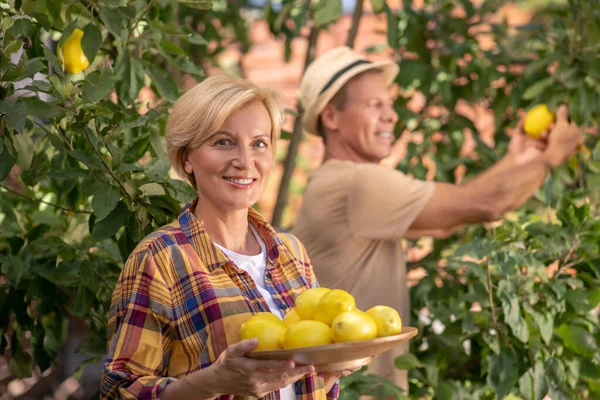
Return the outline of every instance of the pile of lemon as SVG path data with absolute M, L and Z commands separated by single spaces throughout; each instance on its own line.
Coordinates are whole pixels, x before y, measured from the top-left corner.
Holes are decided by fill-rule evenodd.
M 240 338 L 244 340 L 256 338 L 259 343 L 255 351 L 274 350 L 319 346 L 333 343 L 372 339 L 401 333 L 402 327 L 401 319 L 397 311 L 387 306 L 376 306 L 365 312 L 357 309 L 354 297 L 344 290 L 323 288 L 310 288 L 297 297 L 294 309 L 290 310 L 282 321 L 275 314 L 264 312 L 255 314 L 240 327 Z

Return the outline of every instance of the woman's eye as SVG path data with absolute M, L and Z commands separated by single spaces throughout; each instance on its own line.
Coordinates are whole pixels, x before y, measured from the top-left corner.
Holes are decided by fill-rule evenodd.
M 266 142 L 261 140 L 262 141 L 257 141 L 253 143 L 253 146 L 263 148 L 269 147 L 268 146 Z
M 227 139 L 220 139 L 215 142 L 215 145 L 220 146 L 225 146 L 230 145 L 231 142 Z

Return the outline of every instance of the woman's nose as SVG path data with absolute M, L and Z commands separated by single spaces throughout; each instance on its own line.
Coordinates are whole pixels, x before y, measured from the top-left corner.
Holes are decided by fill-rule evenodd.
M 250 170 L 252 163 L 252 157 L 251 150 L 244 147 L 239 147 L 236 151 L 234 157 L 232 161 L 232 166 L 238 169 L 243 170 Z

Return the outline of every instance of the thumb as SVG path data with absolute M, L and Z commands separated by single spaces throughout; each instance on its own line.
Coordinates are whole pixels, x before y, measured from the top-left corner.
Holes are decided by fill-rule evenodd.
M 556 120 L 557 122 L 560 121 L 568 122 L 568 110 L 567 106 L 563 104 L 559 106 L 557 111 L 556 114 Z
M 255 339 L 250 339 L 241 341 L 235 344 L 228 346 L 227 351 L 228 355 L 230 356 L 243 357 L 247 353 L 255 349 L 258 345 L 258 339 L 254 338 Z

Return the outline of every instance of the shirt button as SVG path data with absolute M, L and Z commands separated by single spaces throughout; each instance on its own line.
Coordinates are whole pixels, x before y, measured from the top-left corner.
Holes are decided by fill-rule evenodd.
M 281 307 L 282 310 L 285 310 L 289 307 L 285 304 L 282 304 Z
M 270 279 L 271 278 L 271 274 L 267 272 L 265 275 L 266 278 Z
M 302 388 L 303 384 L 303 383 L 302 381 L 298 381 L 296 384 L 298 388 Z

